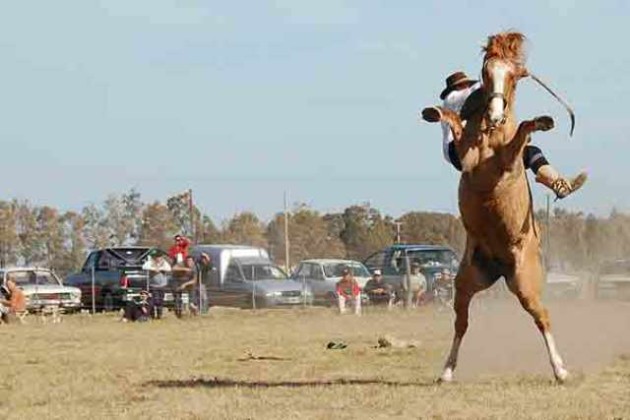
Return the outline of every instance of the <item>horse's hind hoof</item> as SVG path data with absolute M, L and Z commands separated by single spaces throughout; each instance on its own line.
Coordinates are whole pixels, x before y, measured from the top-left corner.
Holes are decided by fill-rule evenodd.
M 554 126 L 554 121 L 552 117 L 548 116 L 542 116 L 535 118 L 534 123 L 535 121 L 535 126 L 537 131 L 546 131 L 550 130 L 555 127 Z
M 436 107 L 428 107 L 422 110 L 422 117 L 425 121 L 430 122 L 432 123 L 441 121 L 442 115 L 441 111 Z

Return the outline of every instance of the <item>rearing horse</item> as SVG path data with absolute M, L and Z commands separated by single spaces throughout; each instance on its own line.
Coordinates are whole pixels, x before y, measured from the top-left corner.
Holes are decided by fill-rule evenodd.
M 460 116 L 445 108 L 433 107 L 424 109 L 422 115 L 429 122 L 445 121 L 449 124 L 453 133 L 456 150 L 463 166 L 459 186 L 459 206 L 463 223 L 467 233 L 465 252 L 455 280 L 455 332 L 450 351 L 440 381 L 451 381 L 457 362 L 460 345 L 468 326 L 468 312 L 471 299 L 476 293 L 489 287 L 501 277 L 505 278 L 509 290 L 516 296 L 523 307 L 533 318 L 544 339 L 555 377 L 559 381 L 566 379 L 568 375 L 551 334 L 549 315 L 541 301 L 541 289 L 544 275 L 541 261 L 539 236 L 533 213 L 532 201 L 522 156 L 531 132 L 550 130 L 554 124 L 552 117 L 542 116 L 517 124 L 514 114 L 515 91 L 518 80 L 529 75 L 525 66 L 523 48 L 524 36 L 514 31 L 490 36 L 486 45 L 482 71 L 482 105 L 467 116 L 467 124 L 463 126 Z

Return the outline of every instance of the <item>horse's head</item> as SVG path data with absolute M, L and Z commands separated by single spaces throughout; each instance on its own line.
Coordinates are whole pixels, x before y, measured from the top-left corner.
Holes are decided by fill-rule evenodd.
M 483 83 L 487 100 L 487 116 L 490 128 L 495 128 L 504 123 L 508 113 L 512 108 L 516 83 L 522 78 L 527 76 L 528 72 L 525 66 L 525 59 L 523 49 L 524 35 L 516 32 L 504 32 L 489 37 L 487 45 L 483 49 L 485 53 L 482 71 Z

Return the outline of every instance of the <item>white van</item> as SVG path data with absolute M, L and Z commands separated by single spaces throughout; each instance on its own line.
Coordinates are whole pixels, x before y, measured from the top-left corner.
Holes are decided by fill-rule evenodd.
M 286 273 L 272 262 L 266 250 L 257 247 L 234 245 L 194 245 L 190 252 L 196 259 L 202 253 L 208 254 L 212 259 L 214 268 L 204 281 L 207 287 L 208 301 L 211 306 L 229 306 L 245 308 L 255 308 L 275 306 L 283 306 L 308 305 L 312 304 L 312 295 L 308 289 L 304 289 L 302 284 L 287 277 Z

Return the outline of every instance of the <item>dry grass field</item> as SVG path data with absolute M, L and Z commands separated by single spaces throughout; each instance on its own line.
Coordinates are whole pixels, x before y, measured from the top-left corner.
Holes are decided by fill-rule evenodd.
M 398 308 L 390 312 L 369 308 L 362 317 L 341 316 L 329 309 L 243 311 L 217 308 L 203 317 L 179 320 L 171 316 L 159 322 L 131 324 L 118 323 L 114 315 L 66 316 L 61 324 L 44 324 L 32 317 L 27 325 L 0 326 L 0 419 L 61 418 L 285 419 L 308 418 L 324 419 L 459 418 L 510 419 L 575 418 L 612 419 L 630 418 L 630 303 L 580 301 L 550 304 L 558 344 L 572 373 L 570 383 L 561 386 L 554 384 L 541 339 L 528 317 L 511 301 L 477 304 L 472 311 L 471 327 L 463 345 L 455 384 L 437 385 L 433 382 L 439 372 L 451 338 L 451 313 L 427 307 L 408 312 Z M 375 348 L 379 337 L 387 335 L 399 340 L 418 341 L 416 348 Z M 342 341 L 348 344 L 347 349 L 326 350 L 328 341 Z

